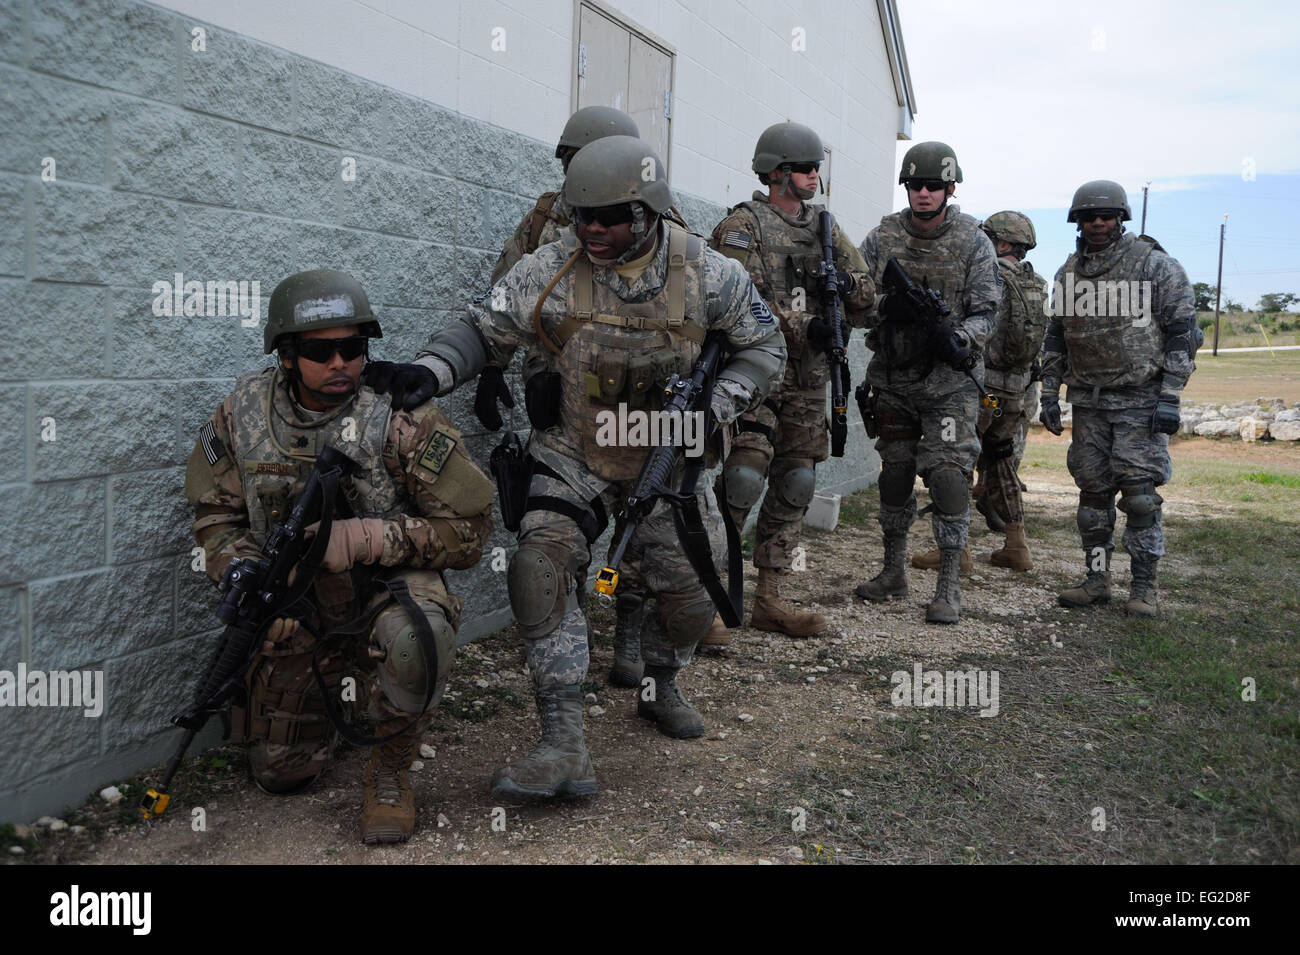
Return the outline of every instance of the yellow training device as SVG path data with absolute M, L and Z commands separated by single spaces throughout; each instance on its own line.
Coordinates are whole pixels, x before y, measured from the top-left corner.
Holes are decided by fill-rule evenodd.
M 619 576 L 617 572 L 611 568 L 605 567 L 598 573 L 594 587 L 597 593 L 606 596 L 612 596 L 616 590 L 619 580 Z
M 159 817 L 164 813 L 170 801 L 170 794 L 160 793 L 155 789 L 149 789 L 142 801 L 140 811 L 146 821 Z

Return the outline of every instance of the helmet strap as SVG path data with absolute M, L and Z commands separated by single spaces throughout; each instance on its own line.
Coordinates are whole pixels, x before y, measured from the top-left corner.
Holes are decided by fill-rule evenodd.
M 909 208 L 912 217 L 925 221 L 932 220 L 944 212 L 948 202 L 948 195 L 945 190 L 945 198 L 937 208 L 928 212 L 918 212 Z

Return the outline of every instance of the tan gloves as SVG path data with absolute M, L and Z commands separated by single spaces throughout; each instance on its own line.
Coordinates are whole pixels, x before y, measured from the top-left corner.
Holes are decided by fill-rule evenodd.
M 350 518 L 333 521 L 330 538 L 322 562 L 322 567 L 329 572 L 337 573 L 348 570 L 357 563 L 373 564 L 382 557 L 384 538 L 384 520 L 376 518 Z M 319 522 L 305 528 L 308 538 L 313 537 L 319 528 Z

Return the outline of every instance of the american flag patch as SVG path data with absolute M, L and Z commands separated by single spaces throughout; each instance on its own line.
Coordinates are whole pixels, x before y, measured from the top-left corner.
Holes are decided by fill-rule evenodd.
M 210 420 L 199 429 L 199 441 L 206 459 L 210 466 L 214 466 L 227 453 L 224 445 L 216 434 L 214 422 Z
M 743 249 L 748 249 L 752 242 L 752 236 L 748 233 L 737 230 L 728 230 L 724 233 L 722 244 L 728 246 Z

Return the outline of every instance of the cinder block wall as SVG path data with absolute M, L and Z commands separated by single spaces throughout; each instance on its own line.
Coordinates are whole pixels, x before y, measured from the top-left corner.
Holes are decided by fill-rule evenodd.
M 161 760 L 177 740 L 166 719 L 186 700 L 215 636 L 214 590 L 192 563 L 183 469 L 197 429 L 242 374 L 263 366 L 262 326 L 271 288 L 298 269 L 335 266 L 362 281 L 385 327 L 373 357 L 405 361 L 484 284 L 501 242 L 538 193 L 559 185 L 553 147 L 216 27 L 206 26 L 206 51 L 192 49 L 194 19 L 125 0 L 0 0 L 0 342 L 0 448 L 0 668 L 103 670 L 107 703 L 98 720 L 70 708 L 0 708 L 0 821 L 23 821 L 79 801 L 108 780 Z M 238 316 L 155 316 L 153 285 L 181 271 L 187 281 L 260 281 L 262 299 L 258 327 L 245 327 Z M 467 598 L 465 638 L 508 624 L 503 578 L 485 560 L 476 570 L 452 574 L 451 587 Z M 482 462 L 497 438 L 483 433 L 471 413 L 472 388 L 443 400 Z M 867 484 L 876 471 L 856 456 L 824 468 L 824 484 L 843 489 Z M 695 228 L 707 232 L 725 209 L 684 193 L 678 203 Z M 861 426 L 854 412 L 850 452 L 862 452 Z M 344 179 L 345 160 L 355 161 L 355 180 Z M 491 545 L 513 546 L 499 529 Z

